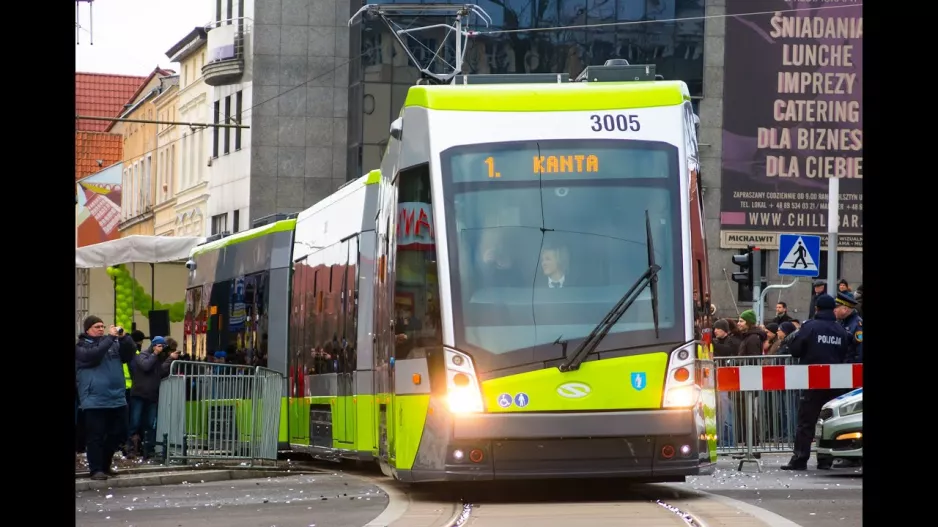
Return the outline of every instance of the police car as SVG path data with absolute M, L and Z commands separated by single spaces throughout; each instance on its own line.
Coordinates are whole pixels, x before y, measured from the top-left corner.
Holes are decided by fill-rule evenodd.
M 816 428 L 816 456 L 819 469 L 828 469 L 832 467 L 835 460 L 840 459 L 848 465 L 862 465 L 863 395 L 863 389 L 859 388 L 827 402 L 822 408 Z

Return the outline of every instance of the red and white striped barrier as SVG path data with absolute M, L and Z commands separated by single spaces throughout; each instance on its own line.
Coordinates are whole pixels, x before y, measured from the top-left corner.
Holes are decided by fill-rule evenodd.
M 819 389 L 853 389 L 862 387 L 862 364 L 788 365 L 721 367 L 717 368 L 717 390 L 727 392 Z

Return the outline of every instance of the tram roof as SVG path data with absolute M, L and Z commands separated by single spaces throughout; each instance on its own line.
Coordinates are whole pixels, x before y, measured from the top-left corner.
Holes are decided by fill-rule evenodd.
M 572 82 L 553 84 L 535 84 L 419 85 L 410 87 L 404 107 L 419 107 L 435 110 L 491 112 L 595 111 L 646 108 L 679 105 L 691 99 L 688 89 L 684 81 L 649 81 L 645 82 Z
M 193 257 L 229 246 L 248 241 L 263 236 L 280 232 L 295 230 L 296 218 L 279 221 L 241 232 L 195 247 L 192 252 L 191 256 Z

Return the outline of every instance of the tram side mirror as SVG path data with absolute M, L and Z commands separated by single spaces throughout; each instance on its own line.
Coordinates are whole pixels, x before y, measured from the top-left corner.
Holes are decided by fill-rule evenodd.
M 399 117 L 392 122 L 390 129 L 390 134 L 393 138 L 397 140 L 401 140 L 402 136 L 402 119 Z
M 195 260 L 191 259 L 190 259 L 186 261 L 185 265 L 188 270 L 192 271 L 196 269 L 196 264 Z

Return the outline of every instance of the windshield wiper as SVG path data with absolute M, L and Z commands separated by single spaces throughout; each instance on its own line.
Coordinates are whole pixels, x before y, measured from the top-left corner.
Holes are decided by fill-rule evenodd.
M 658 280 L 657 271 L 650 276 L 650 286 L 652 313 L 656 339 L 660 337 L 659 332 L 658 292 Z M 646 226 L 647 261 L 650 268 L 655 267 L 661 268 L 657 266 L 654 251 L 654 242 L 652 234 L 649 214 L 647 208 L 645 212 Z
M 648 267 L 642 275 L 637 279 L 623 296 L 575 350 L 571 358 L 558 366 L 561 371 L 575 371 L 590 353 L 596 350 L 612 328 L 627 311 L 647 286 L 651 288 L 653 318 L 656 335 L 658 337 L 658 314 L 657 275 L 661 268 L 655 261 L 649 215 L 646 209 L 646 244 L 648 248 Z

